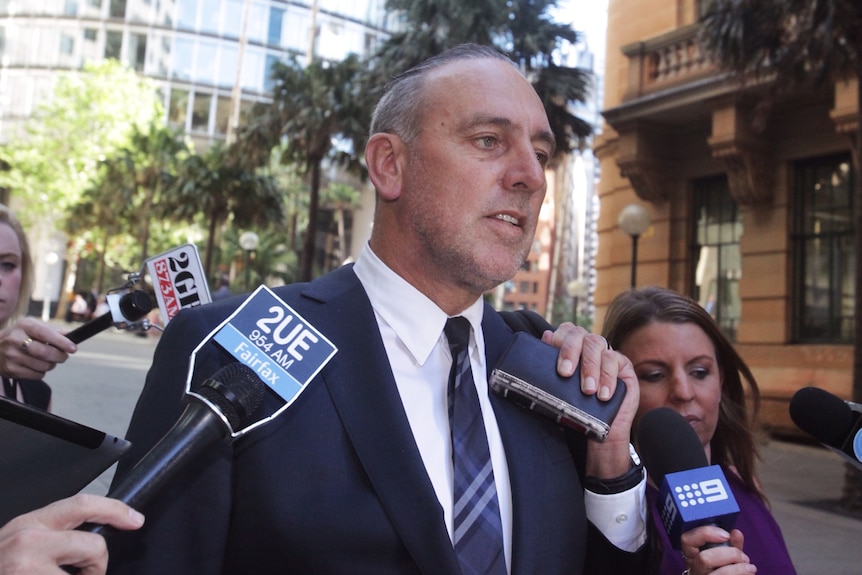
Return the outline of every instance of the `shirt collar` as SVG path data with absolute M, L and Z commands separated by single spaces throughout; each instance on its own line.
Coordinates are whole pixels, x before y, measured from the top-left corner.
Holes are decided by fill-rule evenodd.
M 362 284 L 378 317 L 389 325 L 418 364 L 423 365 L 439 341 L 448 316 L 431 300 L 387 266 L 372 250 L 366 242 L 354 266 L 354 271 Z M 481 296 L 469 307 L 460 314 L 470 321 L 474 334 L 480 334 L 484 308 Z M 479 358 L 484 358 L 484 345 L 483 338 L 474 336 Z

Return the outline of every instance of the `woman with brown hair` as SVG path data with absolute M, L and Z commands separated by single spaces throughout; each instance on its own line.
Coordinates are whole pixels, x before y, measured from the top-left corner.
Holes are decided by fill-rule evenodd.
M 648 411 L 663 406 L 671 408 L 686 418 L 698 436 L 710 464 L 722 466 L 740 508 L 735 529 L 730 533 L 714 526 L 699 527 L 682 535 L 682 553 L 674 552 L 660 521 L 656 502 L 658 486 L 648 486 L 647 496 L 655 526 L 656 553 L 653 572 L 667 575 L 713 573 L 723 575 L 754 572 L 787 575 L 795 572 L 780 529 L 769 510 L 755 471 L 758 454 L 754 430 L 759 401 L 759 390 L 753 374 L 713 319 L 697 302 L 669 289 L 650 287 L 621 293 L 609 306 L 602 331 L 610 346 L 627 356 L 633 363 L 640 384 L 640 401 L 635 423 Z M 707 543 L 720 546 L 706 548 Z

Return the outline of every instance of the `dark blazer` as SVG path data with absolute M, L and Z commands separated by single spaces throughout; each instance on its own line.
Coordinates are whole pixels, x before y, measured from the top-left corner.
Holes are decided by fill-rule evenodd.
M 140 532 L 118 534 L 109 543 L 111 573 L 127 575 L 298 574 L 393 575 L 397 574 L 454 575 L 460 573 L 439 505 L 410 430 L 368 298 L 349 265 L 311 283 L 278 288 L 274 291 L 335 344 L 339 351 L 289 409 L 274 420 L 234 442 L 207 451 L 146 508 L 146 524 Z M 583 496 L 576 462 L 586 450 L 582 437 L 568 437 L 557 427 L 495 395 L 491 400 L 499 425 L 511 476 L 513 507 L 513 574 L 635 573 L 641 557 L 616 550 L 592 529 L 589 548 Z M 236 297 L 177 314 L 163 335 L 127 435 L 134 445 L 118 467 L 116 482 L 175 422 L 181 411 L 189 352 L 243 300 Z M 489 307 L 483 321 L 488 365 L 492 367 L 513 334 L 502 318 Z M 233 359 L 210 342 L 198 354 L 195 380 L 200 381 Z
M 31 405 L 43 410 L 48 410 L 51 401 L 52 391 L 49 385 L 42 380 L 38 380 L 18 379 L 17 382 L 20 388 L 23 403 Z

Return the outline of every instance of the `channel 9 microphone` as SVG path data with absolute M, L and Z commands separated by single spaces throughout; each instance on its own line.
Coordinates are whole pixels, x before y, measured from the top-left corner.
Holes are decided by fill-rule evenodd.
M 824 390 L 814 387 L 807 387 L 799 390 L 792 397 L 789 405 L 790 417 L 798 427 L 812 436 L 832 451 L 838 454 L 862 471 L 862 405 L 846 401 Z
M 638 426 L 638 449 L 650 477 L 659 488 L 658 502 L 662 523 L 675 550 L 680 550 L 680 538 L 682 534 L 694 528 L 706 525 L 714 525 L 729 531 L 733 528 L 739 509 L 721 467 L 717 465 L 710 466 L 699 438 L 686 419 L 669 407 L 660 407 L 645 413 Z M 709 544 L 704 547 L 714 547 L 718 544 Z
M 180 470 L 208 447 L 248 424 L 263 401 L 265 393 L 265 385 L 252 369 L 241 363 L 231 363 L 204 381 L 201 387 L 194 392 L 198 395 L 189 394 L 187 407 L 174 425 L 152 449 L 131 469 L 127 477 L 108 493 L 107 497 L 118 499 L 137 509 L 145 504 Z M 105 533 L 106 527 L 102 525 L 86 524 L 79 529 L 95 533 Z M 206 399 L 202 401 L 197 395 Z

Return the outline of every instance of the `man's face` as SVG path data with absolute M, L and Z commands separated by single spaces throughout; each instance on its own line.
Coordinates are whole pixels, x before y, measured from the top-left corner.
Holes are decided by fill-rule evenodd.
M 416 141 L 408 146 L 408 159 L 404 177 L 402 225 L 422 257 L 427 273 L 479 294 L 509 279 L 517 272 L 530 249 L 546 187 L 544 168 L 553 151 L 553 139 L 544 108 L 531 85 L 508 63 L 492 59 L 477 59 L 451 63 L 431 73 L 426 80 L 421 132 Z

